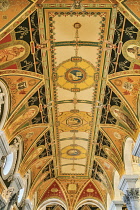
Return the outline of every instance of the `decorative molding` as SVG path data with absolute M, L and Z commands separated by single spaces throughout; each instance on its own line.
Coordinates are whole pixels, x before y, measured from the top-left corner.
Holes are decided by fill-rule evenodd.
M 124 192 L 126 195 L 126 191 L 130 188 L 135 188 L 135 184 L 137 181 L 139 177 L 138 175 L 123 175 L 121 180 L 120 181 L 118 188 Z

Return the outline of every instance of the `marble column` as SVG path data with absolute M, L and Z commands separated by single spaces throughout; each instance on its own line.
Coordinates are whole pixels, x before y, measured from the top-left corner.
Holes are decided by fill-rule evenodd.
M 110 208 L 109 210 L 122 210 L 122 205 L 123 207 L 124 203 L 123 201 L 117 201 L 113 200 L 111 203 Z

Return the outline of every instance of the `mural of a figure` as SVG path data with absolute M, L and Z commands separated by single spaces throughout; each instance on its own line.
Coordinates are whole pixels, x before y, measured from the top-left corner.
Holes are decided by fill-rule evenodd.
M 131 129 L 134 131 L 136 131 L 137 128 L 136 127 L 135 123 L 133 122 L 132 121 L 129 117 L 130 116 L 128 116 L 123 112 L 124 111 L 120 109 L 116 107 L 117 108 L 115 108 L 112 110 L 113 114 L 115 117 L 116 118 L 126 125 Z
M 131 57 L 135 57 L 133 58 L 140 60 L 140 47 L 139 46 L 135 46 L 133 47 L 129 47 L 127 48 L 127 52 L 133 56 Z
M 28 111 L 23 112 L 20 116 L 16 118 L 14 122 L 9 126 L 8 130 L 10 134 L 14 132 L 19 127 L 24 123 L 24 125 L 26 121 L 27 123 L 27 121 L 32 119 L 37 113 L 38 111 L 37 107 L 31 107 L 26 110 Z
M 20 56 L 21 53 L 25 51 L 26 50 L 22 47 L 18 47 L 14 46 L 16 47 L 11 47 L 3 49 L 0 50 L 0 64 L 2 64 L 9 61 L 13 60 L 17 57 Z
M 30 46 L 26 41 L 20 40 L 13 40 L 15 41 L 11 41 L 1 44 L 0 53 L 0 68 L 3 69 L 10 66 L 11 65 L 15 64 L 18 60 L 18 62 L 22 61 L 27 58 L 30 53 Z
M 33 165 L 34 161 L 35 161 L 39 158 L 38 157 L 45 148 L 44 146 L 40 146 L 36 148 L 33 149 L 35 150 L 31 152 L 26 161 L 26 168 L 30 166 L 28 165 L 31 165 L 31 162 Z
M 122 49 L 122 53 L 125 58 L 129 61 L 130 61 L 139 65 L 140 63 L 140 49 L 139 38 L 136 40 L 129 40 L 124 43 Z

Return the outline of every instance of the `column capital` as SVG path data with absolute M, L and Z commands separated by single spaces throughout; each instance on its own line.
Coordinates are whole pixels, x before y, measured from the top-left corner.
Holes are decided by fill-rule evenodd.
M 124 194 L 126 194 L 126 190 L 131 188 L 135 188 L 135 184 L 137 181 L 139 177 L 139 175 L 123 175 L 120 181 L 119 186 L 118 185 L 119 190 L 122 190 Z
M 123 207 L 124 203 L 123 201 L 118 201 L 114 200 L 111 202 L 110 209 L 108 210 L 122 210 L 122 205 Z
M 131 200 L 135 200 L 139 199 L 140 193 L 139 192 L 139 188 L 130 188 L 132 189 L 127 189 L 126 192 L 128 197 L 129 195 L 130 200 L 133 199 Z

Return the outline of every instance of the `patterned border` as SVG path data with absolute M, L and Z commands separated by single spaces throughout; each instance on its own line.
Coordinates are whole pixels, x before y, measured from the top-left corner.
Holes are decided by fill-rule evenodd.
M 32 13 L 36 10 L 36 6 L 33 4 L 32 6 L 32 3 L 28 9 L 26 8 L 24 12 L 25 12 L 21 17 L 21 14 L 19 15 L 15 18 L 14 19 L 12 22 L 12 24 L 8 26 L 3 30 L 1 30 L 0 35 L 0 40 L 2 39 L 13 30 L 24 21 L 27 17 L 31 15 L 31 13 Z
M 131 22 L 134 26 L 140 30 L 140 22 L 137 21 L 139 20 L 137 20 L 132 16 L 130 12 L 126 10 L 126 9 L 123 5 L 119 4 L 118 6 L 118 10 Z

